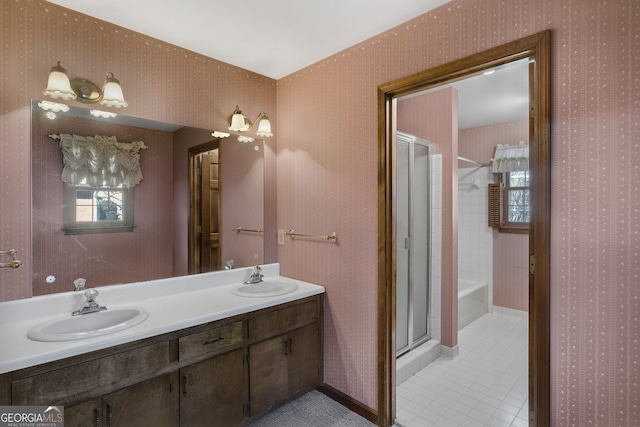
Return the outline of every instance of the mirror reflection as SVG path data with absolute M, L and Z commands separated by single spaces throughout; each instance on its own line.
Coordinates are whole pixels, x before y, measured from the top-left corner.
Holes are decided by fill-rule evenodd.
M 32 233 L 33 295 L 39 295 L 72 290 L 74 280 L 82 276 L 90 287 L 143 281 L 264 263 L 264 143 L 258 139 L 251 143 L 241 143 L 235 138 L 215 139 L 207 130 L 119 115 L 109 118 L 92 116 L 86 108 L 70 106 L 68 111 L 43 110 L 38 104 L 42 101 L 32 100 Z M 135 167 L 138 161 L 140 178 L 135 185 L 112 177 L 130 174 L 118 169 Z M 131 143 L 140 149 L 129 158 L 124 153 L 131 153 Z M 104 154 L 96 155 L 98 144 Z

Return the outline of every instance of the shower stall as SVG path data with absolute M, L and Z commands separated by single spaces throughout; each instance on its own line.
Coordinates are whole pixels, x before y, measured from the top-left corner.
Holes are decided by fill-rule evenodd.
M 433 146 L 430 142 L 402 132 L 396 132 L 396 164 L 395 185 L 396 231 L 396 357 L 406 353 L 428 340 L 430 336 L 429 320 L 430 302 L 430 175 L 430 164 Z

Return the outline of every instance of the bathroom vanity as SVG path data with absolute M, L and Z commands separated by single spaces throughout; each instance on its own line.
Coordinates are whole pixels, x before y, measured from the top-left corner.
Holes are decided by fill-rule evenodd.
M 191 319 L 178 321 L 175 313 L 164 316 L 169 320 L 161 327 L 168 330 L 156 334 L 162 311 L 181 310 L 179 298 L 174 295 L 145 304 L 143 300 L 135 302 L 149 311 L 149 319 L 127 331 L 85 340 L 86 346 L 79 342 L 67 343 L 65 352 L 78 353 L 63 357 L 51 355 L 41 357 L 49 360 L 43 363 L 13 362 L 27 366 L 0 373 L 0 405 L 61 405 L 65 407 L 65 426 L 118 426 L 122 425 L 185 426 L 229 426 L 244 425 L 293 398 L 322 384 L 323 287 L 296 281 L 300 285 L 296 291 L 275 297 L 247 298 L 231 295 L 233 284 L 224 284 L 190 291 L 186 297 L 194 298 L 192 309 L 183 314 Z M 213 320 L 202 321 L 199 305 L 205 296 L 229 308 L 209 315 Z M 64 348 L 66 343 L 30 342 L 15 343 L 26 348 Z M 92 341 L 104 341 L 100 349 L 84 352 Z M 145 338 L 124 339 L 112 336 L 121 334 L 136 338 L 146 327 Z M 109 346 L 109 339 L 124 341 Z M 173 325 L 192 325 L 171 330 Z

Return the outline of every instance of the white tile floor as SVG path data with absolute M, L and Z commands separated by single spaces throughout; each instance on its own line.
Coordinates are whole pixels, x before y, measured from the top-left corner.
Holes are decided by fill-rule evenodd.
M 397 387 L 397 424 L 406 427 L 448 427 L 452 426 L 475 427 L 528 426 L 527 319 L 503 314 L 488 313 L 459 332 L 459 356 L 454 359 L 439 358 Z

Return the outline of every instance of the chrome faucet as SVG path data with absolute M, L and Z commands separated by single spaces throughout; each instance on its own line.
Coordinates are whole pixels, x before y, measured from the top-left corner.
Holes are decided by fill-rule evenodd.
M 107 310 L 106 306 L 100 306 L 95 300 L 98 295 L 98 291 L 94 289 L 87 289 L 84 293 L 86 299 L 84 303 L 80 307 L 78 310 L 72 312 L 72 316 L 82 315 Z
M 248 280 L 245 281 L 244 284 L 254 284 L 262 282 L 263 280 L 262 270 L 260 266 L 254 266 L 253 270 Z

